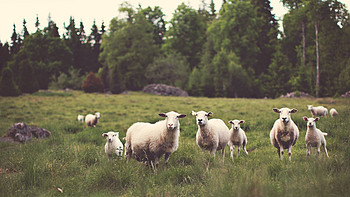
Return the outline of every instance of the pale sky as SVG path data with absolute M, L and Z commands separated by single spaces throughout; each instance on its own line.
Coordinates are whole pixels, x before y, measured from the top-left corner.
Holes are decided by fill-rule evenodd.
M 65 34 L 64 23 L 68 26 L 70 15 L 75 19 L 77 29 L 82 20 L 86 34 L 89 35 L 94 19 L 99 30 L 103 21 L 107 27 L 107 31 L 111 19 L 117 16 L 122 17 L 118 10 L 120 6 L 126 0 L 100 0 L 96 1 L 76 0 L 0 0 L 0 40 L 2 43 L 11 42 L 11 36 L 13 32 L 13 24 L 16 24 L 16 33 L 22 33 L 23 27 L 23 19 L 26 20 L 29 33 L 34 33 L 36 29 L 35 27 L 36 17 L 39 16 L 40 30 L 47 26 L 49 13 L 51 18 L 58 26 L 60 35 Z M 166 16 L 165 20 L 168 21 L 172 18 L 173 11 L 183 2 L 195 9 L 202 7 L 202 0 L 127 0 L 136 9 L 140 3 L 142 8 L 159 6 Z M 279 0 L 271 0 L 271 7 L 273 7 L 273 14 L 275 14 L 277 19 L 282 19 L 283 16 L 287 11 Z M 222 0 L 214 0 L 215 8 L 217 11 L 221 8 Z M 350 0 L 341 0 L 339 1 L 346 4 L 348 10 L 349 10 Z M 211 1 L 212 0 L 204 0 L 208 7 Z

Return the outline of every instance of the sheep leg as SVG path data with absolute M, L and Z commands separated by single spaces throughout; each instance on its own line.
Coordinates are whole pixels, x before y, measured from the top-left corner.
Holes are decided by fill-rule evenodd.
M 231 154 L 231 159 L 233 160 L 234 151 L 234 147 L 233 144 L 230 148 Z
M 222 151 L 222 161 L 224 164 L 225 154 L 225 148 L 223 148 Z
M 282 160 L 283 159 L 284 151 L 283 147 L 280 147 L 279 152 L 279 158 Z
M 289 162 L 291 160 L 292 148 L 292 147 L 291 145 L 288 149 L 288 156 Z
M 165 166 L 168 167 L 168 162 L 170 157 L 170 153 L 165 153 L 165 159 L 164 157 Z
M 309 156 L 310 156 L 311 148 L 311 144 L 307 144 L 307 151 L 306 155 Z
M 243 144 L 243 149 L 246 155 L 248 155 L 248 153 L 246 149 L 246 141 L 244 141 Z
M 329 157 L 326 147 L 326 144 L 323 144 L 325 152 L 327 157 Z
M 237 155 L 238 158 L 240 154 L 240 150 L 241 146 L 238 146 Z
M 319 157 L 320 152 L 320 148 L 321 144 L 318 144 L 317 147 L 317 154 Z

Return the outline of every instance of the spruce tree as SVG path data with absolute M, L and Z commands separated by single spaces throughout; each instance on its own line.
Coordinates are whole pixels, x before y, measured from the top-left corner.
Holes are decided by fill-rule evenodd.
M 17 96 L 21 94 L 21 92 L 18 87 L 15 83 L 13 77 L 13 73 L 10 67 L 5 67 L 2 71 L 2 73 L 0 81 L 0 95 L 3 96 Z

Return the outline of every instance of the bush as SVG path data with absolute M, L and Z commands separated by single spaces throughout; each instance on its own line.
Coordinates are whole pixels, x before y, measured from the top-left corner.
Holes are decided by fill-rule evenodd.
M 39 90 L 39 85 L 36 76 L 35 76 L 32 62 L 28 60 L 24 60 L 19 63 L 19 80 L 18 85 L 20 89 L 23 93 L 33 93 Z
M 3 96 L 17 96 L 21 94 L 21 93 L 18 87 L 15 83 L 13 78 L 13 74 L 12 70 L 8 67 L 5 67 L 2 71 L 2 73 L 0 81 L 0 95 Z
M 87 76 L 83 83 L 81 87 L 83 91 L 87 93 L 98 92 L 103 92 L 104 90 L 104 86 L 102 81 L 100 77 L 96 76 L 93 72 L 90 72 Z
M 67 88 L 76 90 L 80 90 L 85 76 L 80 76 L 80 69 L 78 69 L 70 68 L 68 72 L 69 72 L 68 74 L 64 73 L 60 73 L 60 74 L 56 79 L 54 76 L 54 80 L 49 84 L 50 89 L 63 89 Z

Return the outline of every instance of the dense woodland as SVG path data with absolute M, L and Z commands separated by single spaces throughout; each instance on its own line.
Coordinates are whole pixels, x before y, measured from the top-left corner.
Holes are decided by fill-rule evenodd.
M 221 8 L 216 7 L 212 0 L 210 4 L 204 4 L 197 10 L 180 3 L 169 22 L 164 20 L 165 15 L 160 7 L 134 8 L 127 3 L 121 4 L 119 11 L 125 13 L 125 18 L 111 18 L 108 30 L 103 23 L 99 28 L 94 22 L 90 35 L 86 35 L 83 21 L 78 25 L 72 16 L 65 27 L 65 34 L 59 35 L 57 24 L 49 17 L 47 27 L 41 28 L 39 17 L 35 24 L 37 32 L 30 34 L 27 30 L 27 22 L 23 19 L 23 28 L 19 28 L 14 25 L 11 43 L 0 43 L 0 66 L 1 72 L 0 93 L 4 96 L 15 96 L 21 93 L 32 93 L 42 89 L 60 88 L 81 89 L 88 76 L 97 75 L 93 78 L 103 82 L 100 92 L 108 90 L 114 93 L 120 93 L 126 90 L 136 91 L 151 83 L 162 83 L 179 87 L 187 91 L 192 96 L 221 97 L 276 97 L 287 92 L 302 91 L 318 97 L 337 96 L 350 90 L 350 23 L 349 14 L 344 5 L 336 0 L 283 0 L 284 6 L 290 10 L 283 18 L 283 32 L 279 32 L 280 27 L 277 20 L 271 12 L 270 0 L 224 0 Z

